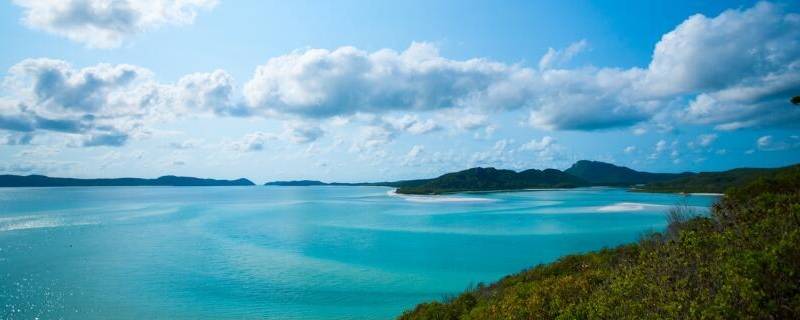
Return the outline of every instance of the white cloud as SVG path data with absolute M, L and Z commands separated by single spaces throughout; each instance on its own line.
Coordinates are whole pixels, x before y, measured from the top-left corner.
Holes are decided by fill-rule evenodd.
M 441 127 L 432 119 L 420 119 L 418 115 L 406 114 L 400 117 L 396 117 L 388 116 L 383 118 L 383 120 L 396 130 L 408 132 L 416 135 L 423 134 L 439 130 Z
M 545 136 L 538 140 L 534 139 L 525 144 L 520 147 L 520 150 L 536 151 L 537 152 L 549 149 L 551 147 L 555 144 L 555 139 L 550 136 Z
M 311 122 L 291 121 L 284 124 L 284 130 L 281 137 L 298 144 L 313 142 L 320 138 L 324 135 L 324 131 L 317 125 Z
M 237 115 L 241 116 L 246 115 L 247 108 L 238 107 L 234 100 L 234 82 L 232 77 L 227 72 L 219 69 L 209 73 L 195 73 L 184 76 L 177 83 L 177 92 L 179 104 L 185 108 L 187 112 L 198 111 L 202 112 L 207 111 L 222 115 Z
M 273 134 L 257 131 L 259 132 L 255 132 L 247 134 L 245 136 L 238 140 L 231 142 L 229 146 L 232 150 L 243 152 L 260 151 L 264 150 L 267 145 L 269 141 L 274 140 L 275 135 Z
M 787 140 L 776 141 L 773 136 L 769 135 L 764 136 L 760 137 L 756 140 L 757 149 L 764 151 L 777 151 L 797 148 L 800 147 L 800 139 L 796 136 L 790 136 Z
M 486 115 L 473 113 L 466 113 L 460 114 L 451 115 L 452 120 L 456 128 L 463 130 L 472 130 L 486 126 L 488 122 L 488 118 Z
M 629 154 L 630 154 L 636 151 L 637 148 L 634 146 L 628 146 L 624 148 L 624 153 Z
M 395 134 L 394 132 L 382 126 L 377 126 L 372 125 L 368 126 L 364 126 L 353 136 L 354 140 L 350 148 L 350 152 L 361 152 L 371 150 L 384 145 L 394 140 Z
M 568 62 L 575 56 L 586 49 L 588 46 L 588 40 L 583 39 L 569 45 L 568 47 L 562 50 L 557 50 L 551 47 L 544 56 L 541 57 L 538 65 L 540 69 L 548 69 Z
M 198 11 L 202 9 L 212 9 L 216 4 L 217 0 L 14 0 L 13 2 L 24 9 L 24 23 L 29 27 L 64 37 L 91 47 L 104 48 L 111 48 L 120 46 L 130 36 L 164 25 L 183 25 L 193 23 Z
M 244 94 L 251 107 L 271 109 L 313 117 L 323 117 L 360 112 L 383 112 L 391 110 L 432 110 L 466 105 L 474 95 L 485 93 L 518 69 L 501 63 L 478 59 L 459 61 L 446 59 L 439 56 L 437 48 L 430 44 L 414 42 L 409 48 L 402 52 L 385 49 L 370 53 L 351 47 L 342 47 L 331 51 L 323 49 L 311 49 L 273 58 L 264 65 L 258 67 L 252 79 L 245 84 Z

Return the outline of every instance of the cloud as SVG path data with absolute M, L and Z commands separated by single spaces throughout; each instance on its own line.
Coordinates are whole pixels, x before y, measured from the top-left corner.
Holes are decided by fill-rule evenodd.
M 568 47 L 562 50 L 557 50 L 553 48 L 549 48 L 546 54 L 539 59 L 539 69 L 548 69 L 565 63 L 571 60 L 575 56 L 586 49 L 588 46 L 588 40 L 583 39 L 569 45 Z
M 74 0 L 14 0 L 13 2 L 24 9 L 24 23 L 29 27 L 67 38 L 90 47 L 103 48 L 112 48 L 120 46 L 126 39 L 136 34 L 165 25 L 183 25 L 193 23 L 198 11 L 202 9 L 211 9 L 217 4 L 216 0 Z
M 405 156 L 402 161 L 401 164 L 405 166 L 409 165 L 416 162 L 420 162 L 420 160 L 421 156 L 424 151 L 424 146 L 418 145 L 414 145 Z
M 234 81 L 231 75 L 223 70 L 219 69 L 209 73 L 195 73 L 184 76 L 177 82 L 177 92 L 179 104 L 188 112 L 204 112 L 209 111 L 219 115 L 248 116 L 248 109 L 234 102 Z
M 87 139 L 83 141 L 82 145 L 86 147 L 105 146 L 111 146 L 118 147 L 123 145 L 127 142 L 129 137 L 127 134 L 119 132 L 112 132 L 110 133 L 105 133 L 93 134 Z
M 549 136 L 545 136 L 538 140 L 534 139 L 525 144 L 520 147 L 520 150 L 541 151 L 545 150 L 549 148 L 554 145 L 555 139 Z
M 158 88 L 152 87 L 152 73 L 146 69 L 126 64 L 113 65 L 109 64 L 100 64 L 90 67 L 75 69 L 65 61 L 41 58 L 42 59 L 27 59 L 11 67 L 6 81 L 15 91 L 19 95 L 26 97 L 34 110 L 41 113 L 58 115 L 91 113 L 104 116 L 117 115 L 137 115 L 145 111 L 143 105 L 147 104 L 149 95 Z
M 318 126 L 309 122 L 302 122 L 292 121 L 284 124 L 284 130 L 281 137 L 298 144 L 307 143 L 315 141 L 324 135 L 324 131 Z
M 460 61 L 446 59 L 440 56 L 436 47 L 426 43 L 414 43 L 402 53 L 386 49 L 370 53 L 351 47 L 342 47 L 331 51 L 323 49 L 311 49 L 269 59 L 267 63 L 257 68 L 254 76 L 245 84 L 244 95 L 249 105 L 255 108 L 265 108 L 312 117 L 324 117 L 361 112 L 383 112 L 393 110 L 433 110 L 465 105 L 472 96 L 484 92 L 513 73 L 516 67 L 480 59 Z
M 232 150 L 243 152 L 261 151 L 265 149 L 267 142 L 274 139 L 274 134 L 267 133 L 258 131 L 258 132 L 249 133 L 240 139 L 230 143 L 229 146 Z
M 793 13 L 784 13 L 781 7 L 767 2 L 762 2 L 747 10 L 728 10 L 713 18 L 697 15 L 690 17 L 671 32 L 665 35 L 657 45 L 645 79 L 642 83 L 642 89 L 657 95 L 698 93 L 685 111 L 685 121 L 704 124 L 716 124 L 719 130 L 733 130 L 746 127 L 777 124 L 791 125 L 800 120 L 800 111 L 788 104 L 787 99 L 800 88 L 800 15 Z
M 172 142 L 168 144 L 169 148 L 180 150 L 185 150 L 194 149 L 200 146 L 203 142 L 202 140 L 196 139 L 189 139 L 179 142 Z
M 432 119 L 420 119 L 418 115 L 404 114 L 402 117 L 396 117 L 388 116 L 383 118 L 383 120 L 396 130 L 402 131 L 417 135 L 440 130 L 442 128 Z
M 285 141 L 289 141 L 296 144 L 305 144 L 315 141 L 323 136 L 325 132 L 320 127 L 313 123 L 302 121 L 288 121 L 283 123 L 283 130 L 277 133 L 272 133 L 259 131 L 250 133 L 237 140 L 228 143 L 228 147 L 233 150 L 242 152 L 261 151 L 267 147 L 269 142 L 276 144 Z
M 717 138 L 717 134 L 704 134 L 699 136 L 698 137 L 698 141 L 699 145 L 703 147 L 707 147 L 711 145 Z
M 624 153 L 629 154 L 630 154 L 636 151 L 638 149 L 634 146 L 628 146 L 623 149 Z
M 649 159 L 657 159 L 668 147 L 668 142 L 662 139 L 656 143 L 654 147 L 654 151 L 649 157 Z
M 792 149 L 800 147 L 800 137 L 796 136 L 792 136 L 788 139 L 783 141 L 776 141 L 773 136 L 769 135 L 764 136 L 760 137 L 756 140 L 757 149 L 764 151 L 778 151 Z
M 786 104 L 788 93 L 800 90 L 800 24 L 800 15 L 782 12 L 781 7 L 767 3 L 760 3 L 751 8 L 728 10 L 715 17 L 691 16 L 662 37 L 655 47 L 652 60 L 646 68 L 604 68 L 588 67 L 564 69 L 559 66 L 587 47 L 587 41 L 579 41 L 561 50 L 552 49 L 540 60 L 538 69 L 484 59 L 454 60 L 441 57 L 433 44 L 415 43 L 402 52 L 384 49 L 370 53 L 351 47 L 343 47 L 333 50 L 311 49 L 273 58 L 257 69 L 254 77 L 245 84 L 244 95 L 250 107 L 313 117 L 328 117 L 362 112 L 379 113 L 394 110 L 419 111 L 450 109 L 499 110 L 528 109 L 529 125 L 546 130 L 594 130 L 629 126 L 658 117 L 665 118 L 677 113 L 677 121 L 715 125 L 720 130 L 778 124 L 791 125 L 800 119 L 800 110 Z
M 558 143 L 557 145 L 556 139 L 550 136 L 545 136 L 538 140 L 534 139 L 520 146 L 519 150 L 524 151 L 532 151 L 536 153 L 538 160 L 551 161 L 555 160 L 556 158 L 560 156 L 560 152 L 564 149 Z
M 386 144 L 394 140 L 396 133 L 382 126 L 371 125 L 362 127 L 354 136 L 354 140 L 350 148 L 350 152 L 361 152 L 371 150 L 373 150 L 378 147 Z
M 464 130 L 472 130 L 480 128 L 486 126 L 488 122 L 488 117 L 482 114 L 468 113 L 453 116 L 454 123 L 456 128 Z
M 29 145 L 33 141 L 34 135 L 30 133 L 10 133 L 0 137 L 0 145 Z

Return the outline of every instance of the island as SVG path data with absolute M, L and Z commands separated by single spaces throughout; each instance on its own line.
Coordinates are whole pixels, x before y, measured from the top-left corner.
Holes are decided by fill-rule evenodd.
M 741 168 L 718 172 L 704 172 L 658 173 L 639 171 L 626 167 L 598 161 L 579 160 L 566 170 L 548 169 L 541 170 L 533 169 L 518 171 L 488 167 L 477 167 L 441 175 L 435 178 L 397 181 L 392 182 L 328 183 L 316 180 L 275 181 L 264 184 L 270 186 L 383 186 L 397 188 L 396 192 L 400 194 L 419 195 L 432 195 L 465 192 L 511 191 L 516 190 L 587 187 L 605 186 L 629 188 L 633 191 L 651 192 L 698 193 L 722 193 L 729 186 L 753 179 L 755 177 L 773 174 L 787 168 Z
M 253 182 L 244 178 L 233 180 L 227 180 L 207 179 L 191 177 L 184 177 L 168 175 L 159 177 L 155 179 L 133 178 L 112 178 L 90 179 L 66 178 L 50 177 L 42 175 L 29 175 L 25 176 L 17 175 L 0 175 L 0 187 L 76 187 L 99 186 L 254 186 Z

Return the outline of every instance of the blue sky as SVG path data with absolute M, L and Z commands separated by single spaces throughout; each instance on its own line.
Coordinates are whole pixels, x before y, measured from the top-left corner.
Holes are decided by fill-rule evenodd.
M 800 93 L 800 6 L 796 2 L 696 1 L 568 1 L 546 2 L 383 1 L 289 2 L 253 1 L 40 1 L 19 0 L 0 3 L 0 172 L 85 177 L 188 175 L 224 178 L 245 177 L 258 181 L 307 178 L 342 181 L 370 181 L 425 177 L 479 165 L 516 169 L 553 167 L 562 169 L 579 159 L 601 160 L 651 171 L 723 170 L 734 167 L 788 165 L 800 161 L 800 108 L 788 104 L 789 97 Z

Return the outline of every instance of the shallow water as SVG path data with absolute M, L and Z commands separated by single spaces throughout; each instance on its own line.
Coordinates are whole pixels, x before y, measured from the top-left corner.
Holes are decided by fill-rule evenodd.
M 459 292 L 477 282 L 489 282 L 539 263 L 552 261 L 561 256 L 634 241 L 644 233 L 665 228 L 665 210 L 678 203 L 687 203 L 702 212 L 717 198 L 712 196 L 635 193 L 605 188 L 466 194 L 443 197 L 407 197 L 394 195 L 384 187 L 102 187 L 94 188 L 0 188 L 0 319 L 109 319 L 169 318 L 207 319 L 380 319 L 391 318 L 415 304 Z

